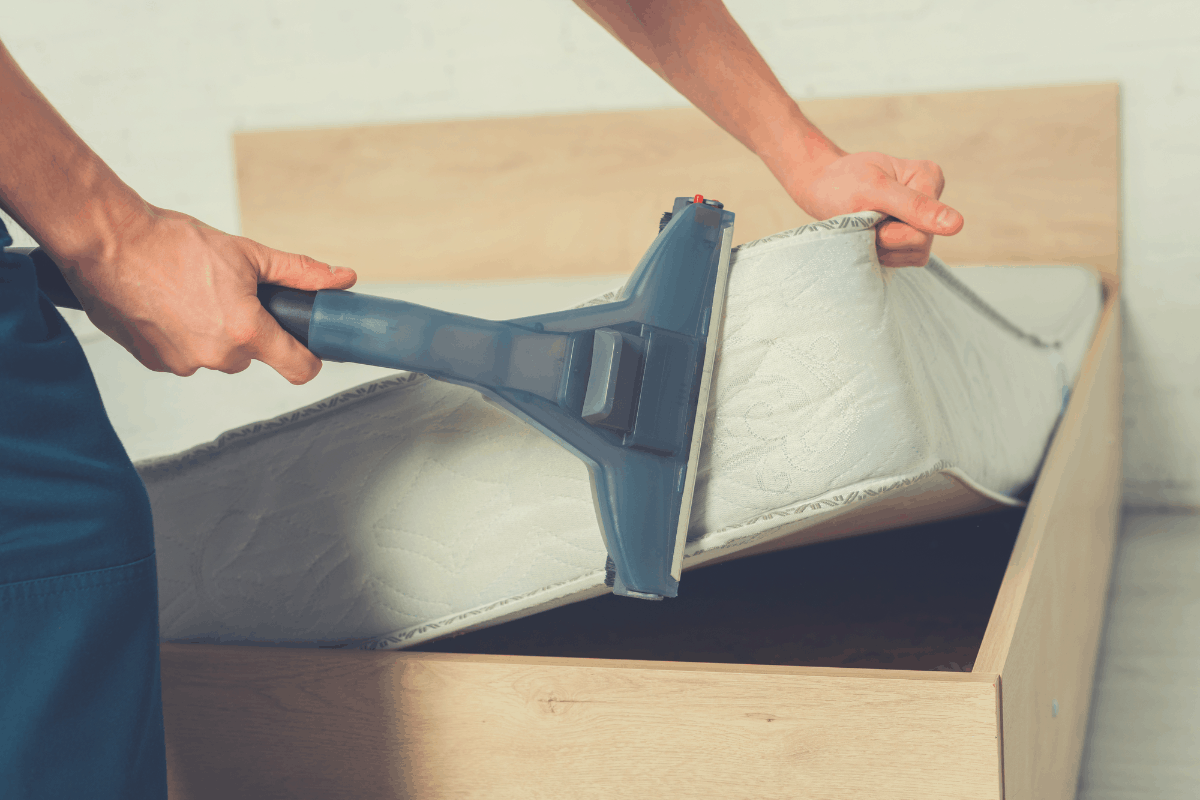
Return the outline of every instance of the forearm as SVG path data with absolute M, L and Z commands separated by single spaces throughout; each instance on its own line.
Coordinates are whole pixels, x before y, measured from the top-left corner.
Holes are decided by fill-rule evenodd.
M 776 176 L 784 179 L 799 169 L 823 164 L 844 153 L 807 120 L 720 0 L 574 0 L 642 60 L 709 117 L 761 158 Z
M 0 43 L 0 163 L 0 205 L 30 234 L 70 268 L 84 262 L 102 258 L 115 247 L 121 231 L 146 214 L 146 206 L 142 199 L 116 175 L 77 135 L 24 74 L 4 46 Z

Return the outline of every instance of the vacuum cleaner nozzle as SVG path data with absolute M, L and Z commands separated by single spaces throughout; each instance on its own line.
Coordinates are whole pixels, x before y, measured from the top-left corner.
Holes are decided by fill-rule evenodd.
M 659 233 L 616 298 L 607 303 L 507 321 L 491 321 L 444 312 L 396 300 L 339 291 L 306 292 L 263 285 L 258 293 L 265 307 L 320 358 L 411 370 L 474 388 L 579 457 L 589 469 L 597 514 L 608 555 L 606 581 L 618 595 L 649 599 L 676 597 L 727 283 L 734 218 L 720 203 L 697 196 L 676 198 L 672 211 L 664 215 Z
M 320 358 L 413 371 L 476 389 L 580 458 L 588 466 L 596 509 L 608 555 L 606 582 L 619 595 L 656 600 L 677 595 L 729 269 L 734 216 L 719 203 L 698 196 L 676 198 L 672 211 L 662 216 L 659 233 L 615 299 L 607 303 L 507 321 L 483 320 L 395 300 L 343 291 L 310 292 L 269 285 L 259 286 L 258 298 L 279 323 Z M 79 306 L 68 287 L 56 304 Z M 39 281 L 43 268 L 54 272 L 51 260 L 39 253 Z

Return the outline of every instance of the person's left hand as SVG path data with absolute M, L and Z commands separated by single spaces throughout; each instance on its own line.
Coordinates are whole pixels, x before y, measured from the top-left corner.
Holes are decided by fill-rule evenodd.
M 928 262 L 934 235 L 950 236 L 959 232 L 965 223 L 960 213 L 939 201 L 944 185 L 941 168 L 932 161 L 900 159 L 874 152 L 859 152 L 848 154 L 832 154 L 809 171 L 783 181 L 784 187 L 803 210 L 815 219 L 822 220 L 845 214 L 863 211 L 879 211 L 892 217 L 876 227 L 876 243 L 880 263 L 887 267 L 922 266 Z

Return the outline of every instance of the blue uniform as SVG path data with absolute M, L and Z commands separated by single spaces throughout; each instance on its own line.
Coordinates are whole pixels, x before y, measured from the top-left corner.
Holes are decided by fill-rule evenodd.
M 26 256 L 0 253 L 0 798 L 75 798 L 132 800 L 167 797 L 160 672 L 157 582 L 151 512 L 145 488 L 108 419 L 82 348 L 59 312 L 38 289 L 34 265 Z M 0 247 L 12 244 L 0 222 Z

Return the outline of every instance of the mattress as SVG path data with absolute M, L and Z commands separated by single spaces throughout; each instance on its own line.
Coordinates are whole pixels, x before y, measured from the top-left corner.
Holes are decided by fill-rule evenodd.
M 154 512 L 162 638 L 169 641 L 398 649 L 603 594 L 605 555 L 583 462 L 467 389 L 415 374 L 331 362 L 305 387 L 293 387 L 260 362 L 236 376 L 205 372 L 185 379 L 147 371 L 77 312 L 67 318 L 83 343 L 111 420 L 145 480 Z M 687 592 L 686 570 L 725 558 L 1020 503 L 1032 484 L 1094 331 L 1102 300 L 1099 280 L 1083 267 L 947 268 L 934 257 L 925 268 L 881 269 L 874 248 L 875 213 L 862 213 L 805 226 L 735 248 L 679 591 Z M 355 289 L 490 318 L 513 318 L 606 299 L 626 277 L 448 285 L 362 284 Z

